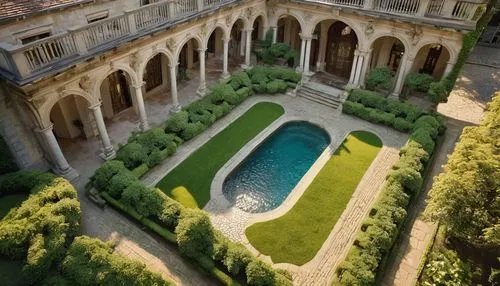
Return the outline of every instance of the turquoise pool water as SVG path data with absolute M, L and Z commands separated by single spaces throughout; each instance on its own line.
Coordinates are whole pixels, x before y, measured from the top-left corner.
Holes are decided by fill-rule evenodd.
M 238 166 L 226 179 L 223 185 L 223 193 L 227 199 L 239 208 L 247 212 L 254 213 L 266 212 L 277 207 L 282 203 L 330 142 L 330 137 L 322 128 L 307 122 L 298 121 L 286 123 L 273 133 Z

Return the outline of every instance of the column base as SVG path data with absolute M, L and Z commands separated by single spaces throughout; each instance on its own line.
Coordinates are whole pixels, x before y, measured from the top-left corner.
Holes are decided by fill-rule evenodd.
M 301 66 L 297 66 L 295 70 L 297 72 L 303 72 L 303 68 Z
M 399 100 L 399 93 L 395 92 L 391 93 L 388 97 L 389 99 L 398 100 Z
M 109 151 L 104 150 L 103 152 L 99 154 L 99 157 L 105 161 L 108 161 L 114 159 L 116 156 L 116 152 L 112 149 Z
M 206 92 L 206 88 L 202 89 L 198 89 L 196 92 L 196 94 L 200 97 L 201 97 L 205 96 Z
M 76 170 L 71 167 L 66 168 L 68 169 L 63 170 L 56 168 L 54 168 L 52 169 L 56 175 L 63 177 L 69 181 L 73 181 L 77 179 L 79 176 L 79 175 Z
M 240 65 L 243 70 L 246 70 L 251 68 L 251 65 L 247 65 L 246 63 L 244 64 L 242 64 Z
M 173 105 L 170 110 L 171 115 L 172 113 L 176 113 L 180 111 L 181 110 L 181 106 L 179 105 Z
M 227 80 L 231 77 L 230 73 L 223 73 L 221 77 L 223 80 Z
M 141 121 L 139 128 L 140 126 L 141 131 L 145 131 L 149 129 L 149 124 L 147 122 L 143 123 Z

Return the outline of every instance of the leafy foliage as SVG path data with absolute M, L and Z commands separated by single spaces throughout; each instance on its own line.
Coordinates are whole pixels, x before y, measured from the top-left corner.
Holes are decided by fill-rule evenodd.
M 211 255 L 213 251 L 214 231 L 207 214 L 197 209 L 186 209 L 188 208 L 182 210 L 179 223 L 176 228 L 177 240 L 181 253 L 192 258 L 196 258 L 205 255 Z
M 424 268 L 422 279 L 424 281 L 423 285 L 449 286 L 456 285 L 471 285 L 471 267 L 468 263 L 462 262 L 455 251 L 449 250 L 442 253 L 435 252 L 431 252 L 428 264 Z
M 378 68 L 375 68 L 369 71 L 366 77 L 366 88 L 369 90 L 374 90 L 379 88 L 382 89 L 390 89 L 392 86 L 392 75 L 390 70 L 386 67 L 382 67 Z
M 500 93 L 497 93 L 490 104 L 488 112 L 480 126 L 465 128 L 453 153 L 449 158 L 443 172 L 436 177 L 429 195 L 429 204 L 425 213 L 428 217 L 444 224 L 449 228 L 448 233 L 453 236 L 470 243 L 482 245 L 498 244 L 498 237 L 493 233 L 498 233 L 500 209 L 500 156 L 498 152 L 500 112 Z
M 423 110 L 412 105 L 384 98 L 369 92 L 351 92 L 349 99 L 344 105 L 343 111 L 372 121 L 379 122 L 389 125 L 389 115 L 384 123 L 382 115 L 385 112 L 401 118 L 398 124 L 398 130 L 403 128 L 411 133 L 408 143 L 400 150 L 400 158 L 388 175 L 380 196 L 375 203 L 369 217 L 364 221 L 361 229 L 357 236 L 353 246 L 344 261 L 336 270 L 338 282 L 343 285 L 373 285 L 377 273 L 384 258 L 390 251 L 401 226 L 407 215 L 407 210 L 411 197 L 418 193 L 422 187 L 424 168 L 435 148 L 435 138 L 445 130 L 440 118 L 426 114 Z M 394 118 L 391 125 L 396 126 Z M 399 126 L 405 121 L 406 126 Z
M 86 236 L 80 236 L 75 239 L 70 246 L 66 256 L 61 265 L 61 272 L 63 277 L 79 285 L 163 285 L 174 285 L 163 279 L 159 274 L 153 273 L 147 270 L 144 264 L 134 261 L 126 259 L 119 255 L 112 253 L 113 249 L 110 245 L 99 240 L 90 238 Z

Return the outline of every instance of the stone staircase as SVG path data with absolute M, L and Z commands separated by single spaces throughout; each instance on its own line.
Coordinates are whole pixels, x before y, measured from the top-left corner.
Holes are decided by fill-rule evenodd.
M 306 99 L 337 109 L 342 105 L 345 100 L 344 95 L 344 91 L 339 89 L 313 82 L 307 82 L 297 91 L 297 95 Z

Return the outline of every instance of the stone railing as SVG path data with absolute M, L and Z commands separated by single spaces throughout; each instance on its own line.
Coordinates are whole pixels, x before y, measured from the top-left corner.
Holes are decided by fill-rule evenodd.
M 12 45 L 0 42 L 0 68 L 4 76 L 20 81 L 34 75 L 51 69 L 54 65 L 59 64 L 63 61 L 70 63 L 82 57 L 93 53 L 118 40 L 132 38 L 137 35 L 143 34 L 155 28 L 187 17 L 234 1 L 236 0 L 169 0 L 158 2 L 135 9 L 126 11 L 121 15 L 78 27 L 69 28 L 67 32 L 59 34 L 24 45 Z
M 345 6 L 370 11 L 374 11 L 384 13 L 388 13 L 400 16 L 413 17 L 423 17 L 443 23 L 447 21 L 457 24 L 468 26 L 473 26 L 477 20 L 481 13 L 482 9 L 486 4 L 484 0 L 468 0 L 464 1 L 454 0 L 299 0 L 302 2 L 311 2 L 321 4 L 326 4 L 334 6 Z

